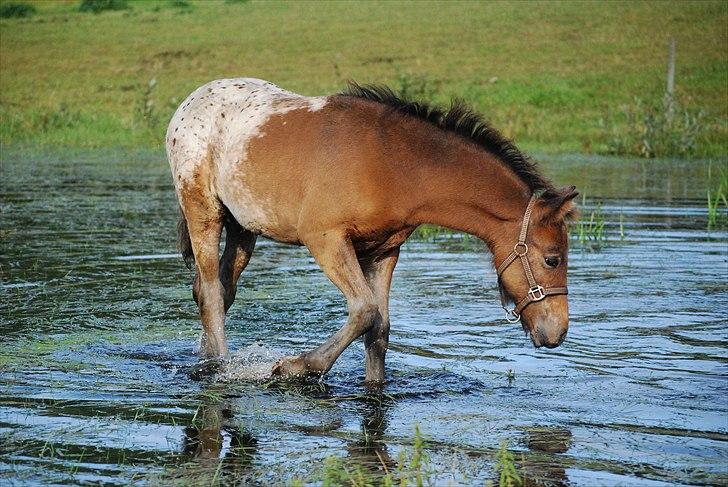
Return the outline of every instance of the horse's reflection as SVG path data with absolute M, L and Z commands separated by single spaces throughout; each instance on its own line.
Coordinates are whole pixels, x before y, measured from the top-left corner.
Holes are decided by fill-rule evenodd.
M 390 472 L 397 464 L 390 456 L 384 438 L 384 434 L 387 427 L 387 413 L 391 403 L 391 398 L 383 395 L 378 390 L 366 396 L 361 409 L 362 418 L 361 425 L 362 436 L 358 441 L 350 442 L 347 446 L 349 460 L 355 464 L 360 465 L 374 475 L 379 475 Z
M 237 426 L 233 418 L 233 408 L 234 398 L 226 399 L 205 399 L 201 404 L 191 425 L 186 428 L 183 446 L 183 453 L 193 458 L 203 466 L 214 467 L 220 475 L 229 479 L 243 479 L 249 474 L 257 451 L 257 440 L 249 433 Z M 355 400 L 355 408 L 361 416 L 361 435 L 346 444 L 347 458 L 346 463 L 359 466 L 372 478 L 379 478 L 397 470 L 397 463 L 390 455 L 384 439 L 388 423 L 388 413 L 393 404 L 393 399 L 380 391 L 370 391 Z M 572 434 L 568 429 L 551 427 L 535 427 L 524 430 L 524 443 L 529 449 L 522 458 L 515 457 L 523 476 L 523 487 L 568 485 L 568 477 L 565 470 L 570 462 L 558 456 L 571 448 Z M 344 424 L 340 419 L 318 427 L 293 427 L 298 431 L 313 435 L 327 435 Z M 316 397 L 329 396 L 330 392 L 323 385 L 318 385 L 316 390 L 301 389 L 296 392 Z
M 232 419 L 232 406 L 229 400 L 216 398 L 204 400 L 200 405 L 191 424 L 185 428 L 185 435 L 183 443 L 183 453 L 195 459 L 203 464 L 219 465 L 222 475 L 233 477 L 242 477 L 250 469 L 257 447 L 257 441 L 252 435 L 238 427 Z

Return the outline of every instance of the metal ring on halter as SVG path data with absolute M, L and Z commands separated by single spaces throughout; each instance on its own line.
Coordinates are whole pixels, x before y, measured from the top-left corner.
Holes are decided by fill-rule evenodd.
M 510 310 L 504 306 L 503 305 L 503 309 L 507 312 L 505 318 L 507 322 L 512 323 L 517 323 L 520 319 L 520 315 L 515 313 L 515 308 Z
M 513 249 L 513 251 L 518 257 L 526 255 L 528 251 L 528 247 L 526 243 L 524 242 L 519 242 L 517 243 L 516 243 Z M 521 253 L 518 252 L 519 247 L 523 247 L 524 251 Z

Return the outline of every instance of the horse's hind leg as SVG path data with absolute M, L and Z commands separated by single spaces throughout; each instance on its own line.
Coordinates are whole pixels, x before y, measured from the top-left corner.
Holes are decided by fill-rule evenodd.
M 257 237 L 254 233 L 244 229 L 234 218 L 231 214 L 227 213 L 224 223 L 226 234 L 226 239 L 225 248 L 220 263 L 219 276 L 224 288 L 224 305 L 225 313 L 229 309 L 235 298 L 237 287 L 237 283 L 240 275 L 247 265 L 250 259 Z
M 374 294 L 381 317 L 364 336 L 364 340 L 366 351 L 366 362 L 365 381 L 370 382 L 384 382 L 385 358 L 388 345 L 390 325 L 389 316 L 389 295 L 393 272 L 399 256 L 399 248 L 396 248 L 379 257 L 363 267 L 367 281 Z
M 201 191 L 183 193 L 180 202 L 187 225 L 196 267 L 196 274 L 193 292 L 200 311 L 203 333 L 200 348 L 200 355 L 204 358 L 223 358 L 229 355 L 224 332 L 225 313 L 224 296 L 225 291 L 219 275 L 219 246 L 224 214 L 223 209 L 217 199 Z

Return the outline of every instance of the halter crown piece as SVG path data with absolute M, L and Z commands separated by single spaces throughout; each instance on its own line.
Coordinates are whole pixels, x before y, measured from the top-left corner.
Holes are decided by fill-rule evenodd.
M 567 295 L 568 291 L 567 287 L 561 287 L 545 288 L 537 284 L 533 275 L 527 255 L 529 247 L 525 244 L 530 217 L 537 198 L 534 193 L 531 198 L 526 209 L 518 241 L 510 254 L 497 268 L 498 282 L 502 308 L 506 311 L 506 320 L 511 323 L 519 322 L 521 312 L 531 303 L 543 300 L 546 296 L 557 295 Z M 519 257 L 529 284 L 529 289 L 526 296 L 514 305 L 514 309 L 508 309 L 507 304 L 508 300 L 501 279 L 503 272 Z

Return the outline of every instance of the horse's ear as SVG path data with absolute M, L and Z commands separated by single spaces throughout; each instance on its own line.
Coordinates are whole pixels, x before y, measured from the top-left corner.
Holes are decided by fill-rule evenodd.
M 567 186 L 557 190 L 548 190 L 541 196 L 540 201 L 544 208 L 544 212 L 541 219 L 543 223 L 557 223 L 567 219 L 572 219 L 576 217 L 577 211 L 573 200 L 579 194 L 576 190 L 576 186 Z

